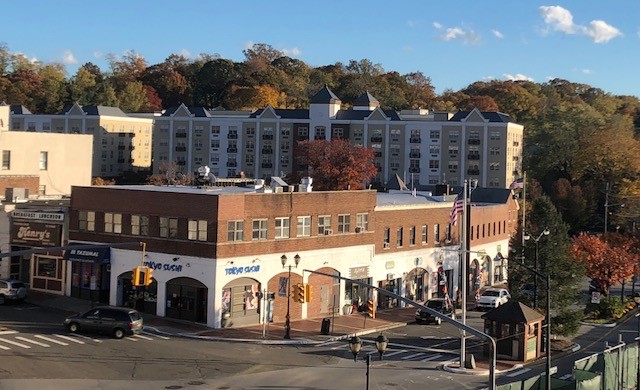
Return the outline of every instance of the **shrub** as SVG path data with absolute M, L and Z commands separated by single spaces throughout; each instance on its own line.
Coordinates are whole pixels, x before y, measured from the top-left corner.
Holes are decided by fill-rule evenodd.
M 600 303 L 598 304 L 589 303 L 585 310 L 586 314 L 591 314 L 595 318 L 600 318 L 604 319 L 611 318 L 619 318 L 623 315 L 625 311 L 626 303 L 622 301 L 617 297 L 611 296 L 602 297 Z
M 582 317 L 582 313 L 579 311 L 567 310 L 563 310 L 556 316 L 552 318 L 551 327 L 551 333 L 555 335 L 564 336 L 570 336 L 576 333 L 580 326 L 580 321 Z

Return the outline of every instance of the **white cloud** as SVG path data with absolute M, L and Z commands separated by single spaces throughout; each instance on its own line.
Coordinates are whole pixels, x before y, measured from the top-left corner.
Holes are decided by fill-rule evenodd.
M 590 37 L 596 43 L 605 43 L 616 37 L 623 35 L 621 31 L 601 20 L 593 20 L 586 26 L 574 23 L 573 16 L 570 11 L 560 6 L 541 6 L 539 9 L 545 23 L 553 30 L 562 32 L 566 34 L 580 34 Z
M 251 49 L 253 48 L 254 42 L 252 41 L 247 41 L 244 46 L 244 49 Z
M 62 63 L 68 65 L 77 64 L 78 62 L 71 50 L 67 50 L 63 52 L 62 61 Z
M 438 29 L 442 29 L 443 27 L 443 25 L 438 22 L 433 22 L 433 24 L 434 28 Z
M 518 74 L 514 75 L 508 74 L 503 74 L 503 76 L 506 80 L 513 81 L 529 81 L 533 82 L 535 80 L 534 79 L 523 74 Z
M 472 30 L 464 30 L 459 27 L 455 27 L 451 28 L 446 28 L 445 33 L 440 36 L 439 38 L 444 41 L 461 40 L 466 43 L 474 44 L 480 42 L 480 37 Z
M 496 30 L 492 30 L 493 35 L 498 38 L 503 40 L 504 36 L 500 31 Z
M 192 54 L 189 50 L 183 48 L 183 49 L 180 50 L 179 55 L 183 56 L 184 57 L 189 59 L 194 58 Z
M 599 20 L 594 20 L 589 23 L 589 26 L 582 28 L 585 34 L 593 39 L 595 43 L 605 43 L 618 36 L 622 36 L 621 31 L 603 21 Z
M 20 57 L 24 58 L 24 59 L 33 64 L 37 63 L 40 61 L 36 58 L 38 57 L 33 57 L 29 58 L 28 56 L 21 52 L 17 52 L 13 55 Z
M 485 76 L 480 79 L 483 81 L 491 81 L 497 79 L 493 76 Z
M 94 57 L 97 58 L 102 58 L 104 57 L 104 53 L 99 51 L 95 51 L 93 54 Z
M 285 56 L 301 56 L 302 54 L 301 50 L 296 47 L 289 49 L 285 48 L 281 50 Z
M 574 72 L 578 72 L 582 73 L 586 75 L 591 74 L 592 70 L 587 68 L 574 68 L 573 70 Z

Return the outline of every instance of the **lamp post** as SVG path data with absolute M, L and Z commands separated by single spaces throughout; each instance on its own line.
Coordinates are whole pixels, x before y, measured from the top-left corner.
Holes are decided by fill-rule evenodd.
M 538 267 L 538 244 L 540 240 L 543 236 L 547 236 L 551 233 L 546 227 L 538 236 L 538 237 L 533 239 L 535 243 L 534 269 L 537 273 Z M 533 297 L 534 301 L 533 304 L 533 308 L 537 308 L 537 278 L 534 277 L 534 292 Z M 525 234 L 524 239 L 529 241 L 532 237 L 529 234 Z
M 290 339 L 290 327 L 291 329 L 290 320 L 290 307 L 291 285 L 291 273 L 292 265 L 288 265 L 287 293 L 287 310 L 285 320 L 285 330 L 284 339 Z M 281 257 L 281 263 L 284 269 L 287 262 L 287 256 L 283 254 Z M 297 268 L 301 258 L 297 253 L 294 257 L 295 268 Z
M 352 353 L 354 357 L 354 362 L 357 361 L 357 357 L 362 347 L 362 342 L 360 338 L 354 335 L 349 341 L 349 346 Z M 388 344 L 388 339 L 384 335 L 380 334 L 375 340 L 376 348 L 379 354 L 380 360 L 382 360 L 384 352 L 385 352 Z M 366 358 L 366 390 L 369 390 L 370 364 L 371 360 L 371 355 L 367 353 Z

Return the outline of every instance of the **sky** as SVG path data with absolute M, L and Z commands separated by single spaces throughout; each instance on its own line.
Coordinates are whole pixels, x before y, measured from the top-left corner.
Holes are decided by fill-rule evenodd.
M 640 0 L 583 0 L 561 1 L 509 0 L 468 0 L 344 1 L 340 2 L 275 0 L 270 1 L 138 0 L 81 1 L 77 0 L 22 0 L 2 3 L 4 15 L 0 40 L 11 51 L 45 63 L 65 63 L 69 77 L 84 63 L 93 62 L 104 71 L 108 71 L 107 54 L 120 55 L 132 50 L 144 57 L 149 65 L 159 63 L 173 53 L 195 58 L 201 53 L 214 54 L 236 61 L 244 60 L 243 50 L 256 43 L 265 43 L 313 67 L 365 59 L 381 65 L 385 71 L 396 71 L 402 74 L 420 71 L 431 80 L 438 94 L 446 89 L 459 90 L 476 81 L 525 79 L 540 83 L 556 78 L 587 84 L 613 94 L 640 96 Z

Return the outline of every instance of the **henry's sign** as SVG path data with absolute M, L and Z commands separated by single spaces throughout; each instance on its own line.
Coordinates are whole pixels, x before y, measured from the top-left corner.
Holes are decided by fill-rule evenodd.
M 52 247 L 61 246 L 61 225 L 31 222 L 26 222 L 14 221 L 11 228 L 11 244 L 20 244 L 32 246 Z

